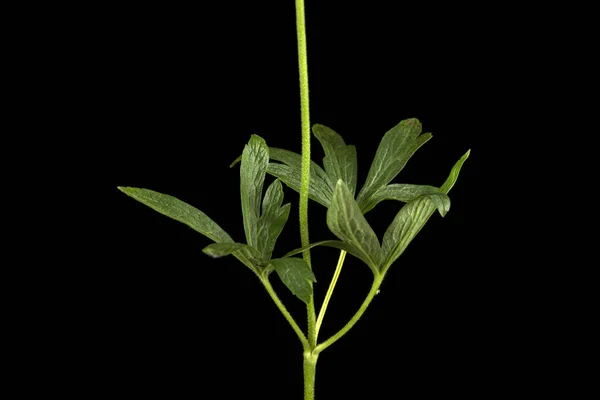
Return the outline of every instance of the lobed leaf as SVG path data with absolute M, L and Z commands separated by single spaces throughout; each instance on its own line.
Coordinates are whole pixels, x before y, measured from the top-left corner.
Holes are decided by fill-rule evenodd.
M 262 206 L 262 213 L 258 221 L 257 242 L 257 248 L 261 253 L 263 260 L 270 260 L 275 244 L 285 225 L 289 216 L 290 208 L 289 203 L 281 207 L 283 199 L 283 190 L 280 180 L 275 180 L 269 187 L 265 194 Z
M 312 283 L 317 281 L 312 271 L 306 262 L 300 258 L 278 258 L 280 259 L 275 259 L 270 262 L 286 287 L 295 295 L 304 302 L 308 304 L 313 293 Z
M 338 180 L 333 196 L 332 201 L 327 213 L 327 225 L 332 232 L 345 243 L 349 244 L 359 253 L 358 257 L 365 262 L 375 271 L 377 271 L 381 261 L 381 248 L 376 235 L 370 225 L 369 225 L 345 183 L 341 180 Z
M 300 172 L 302 164 L 302 159 L 301 155 L 284 149 L 276 148 L 270 148 L 270 157 L 271 159 L 285 164 Z M 330 188 L 332 194 L 334 187 L 334 183 L 323 169 L 313 161 L 311 161 L 310 175 L 310 179 L 317 181 L 321 184 Z
M 331 181 L 336 181 L 341 178 L 347 185 L 353 197 L 356 191 L 357 177 L 357 165 L 356 148 L 353 146 L 347 146 L 341 136 L 330 128 L 320 124 L 313 125 L 313 133 L 319 141 L 324 149 L 325 155 L 323 162 L 326 171 Z
M 402 121 L 386 133 L 382 139 L 378 148 L 370 169 L 365 183 L 358 195 L 357 201 L 361 209 L 368 208 L 369 199 L 381 188 L 389 183 L 398 175 L 415 152 L 425 143 L 431 138 L 431 133 L 421 134 L 421 123 L 415 118 Z
M 301 186 L 301 170 L 284 164 L 274 163 L 269 163 L 267 170 L 268 173 L 278 178 L 289 187 L 299 193 Z M 310 199 L 319 203 L 326 207 L 329 207 L 331 200 L 332 191 L 325 182 L 319 179 L 313 179 L 312 174 L 309 184 L 309 191 L 308 195 Z
M 260 215 L 260 204 L 262 196 L 262 191 L 268 164 L 269 164 L 269 149 L 263 139 L 257 135 L 252 135 L 250 140 L 244 149 L 242 156 L 240 172 L 240 189 L 244 227 L 246 236 L 247 243 L 251 246 L 257 248 L 258 239 L 257 226 Z
M 470 153 L 470 151 L 468 151 L 453 167 L 448 178 L 440 190 L 439 194 L 424 194 L 406 204 L 398 213 L 384 234 L 382 245 L 383 261 L 381 269 L 384 273 L 391 265 L 403 252 L 409 244 L 423 227 L 437 207 L 445 207 L 445 203 L 450 201 L 440 196 L 447 196 L 448 191 L 452 188 L 458 177 L 460 170 Z

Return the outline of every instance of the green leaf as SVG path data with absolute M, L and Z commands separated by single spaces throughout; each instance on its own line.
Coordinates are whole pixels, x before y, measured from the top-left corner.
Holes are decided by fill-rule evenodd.
M 280 162 L 289 166 L 300 174 L 301 172 L 302 159 L 301 155 L 284 149 L 274 148 L 270 148 L 270 159 Z M 313 161 L 311 161 L 310 174 L 310 178 L 311 184 L 315 184 L 330 188 L 329 192 L 332 193 L 335 185 L 335 181 L 332 181 L 326 172 L 317 164 Z
M 272 260 L 270 261 L 282 281 L 291 292 L 304 302 L 308 304 L 313 293 L 312 282 L 316 282 L 316 278 L 310 268 L 302 258 L 282 258 Z
M 127 187 L 118 187 L 122 192 L 166 216 L 183 223 L 214 241 L 218 243 L 223 242 L 233 243 L 232 238 L 217 224 L 204 213 L 190 205 L 172 196 L 146 189 Z
M 457 181 L 460 171 L 464 163 L 468 158 L 470 154 L 470 148 L 459 160 L 453 167 L 449 176 L 440 189 L 444 193 L 448 193 Z
M 417 234 L 424 226 L 437 207 L 443 206 L 444 200 L 434 200 L 441 194 L 425 194 L 407 203 L 399 212 L 388 228 L 384 235 L 382 246 L 383 257 L 382 272 L 385 272 L 392 264 L 404 251 Z M 461 168 L 471 151 L 468 151 L 453 167 L 448 178 L 441 189 L 443 196 L 447 194 L 457 180 Z
M 397 200 L 406 203 L 413 200 L 422 195 L 431 195 L 442 194 L 442 196 L 432 196 L 431 200 L 435 202 L 438 209 L 441 215 L 444 216 L 450 208 L 450 199 L 443 195 L 440 189 L 432 186 L 407 184 L 392 184 L 383 187 L 373 194 L 364 205 L 363 213 L 370 211 L 375 205 L 384 200 Z
M 357 203 L 354 199 L 347 186 L 342 180 L 338 180 L 333 196 L 332 201 L 327 213 L 327 224 L 330 230 L 339 238 L 344 242 L 351 245 L 360 254 L 359 258 L 366 262 L 374 271 L 377 271 L 381 260 L 381 248 L 376 235 L 360 210 Z
M 119 190 L 164 215 L 183 223 L 212 240 L 218 243 L 230 244 L 234 242 L 232 238 L 217 224 L 204 213 L 188 204 L 172 196 L 146 189 L 127 187 L 118 187 Z M 256 264 L 252 261 L 249 253 L 244 251 L 238 251 L 233 255 L 245 265 L 257 273 Z
M 421 123 L 416 119 L 408 119 L 401 122 L 386 133 L 381 141 L 370 169 L 365 183 L 357 197 L 357 201 L 361 209 L 365 209 L 370 197 L 381 188 L 389 183 L 398 175 L 415 152 L 432 137 L 430 133 L 420 135 L 421 129 Z
M 242 204 L 242 209 L 244 226 L 247 242 L 251 246 L 257 248 L 258 241 L 257 226 L 258 220 L 260 216 L 260 204 L 262 196 L 262 191 L 268 164 L 269 164 L 269 149 L 263 139 L 257 135 L 252 135 L 250 140 L 243 150 L 240 172 L 240 188 Z
M 205 247 L 203 250 L 204 253 L 214 258 L 217 258 L 229 255 L 233 255 L 239 260 L 259 275 L 260 270 L 265 264 L 261 257 L 261 254 L 254 248 L 246 244 L 238 243 L 215 243 Z
M 239 156 L 231 163 L 229 167 L 231 168 L 235 166 L 237 163 L 241 162 L 242 158 L 242 155 Z
M 409 244 L 423 227 L 435 210 L 434 204 L 428 200 L 427 195 L 418 198 L 406 204 L 399 212 L 387 230 L 384 235 L 382 247 L 384 261 L 382 272 L 392 264 L 403 252 Z
M 229 255 L 235 252 L 250 246 L 246 244 L 235 242 L 237 243 L 216 243 L 206 246 L 202 251 L 206 254 L 214 258 L 217 258 Z M 257 251 L 256 254 L 260 256 Z
M 353 146 L 347 146 L 341 136 L 331 129 L 323 125 L 317 124 L 313 126 L 313 132 L 315 136 L 319 141 L 324 149 L 325 155 L 323 162 L 326 171 L 329 176 L 331 181 L 335 182 L 341 178 L 347 185 L 353 197 L 356 191 L 357 177 L 357 165 L 356 148 Z
M 301 185 L 301 170 L 288 165 L 276 163 L 269 163 L 267 171 L 270 174 L 278 178 L 289 187 L 299 193 Z M 326 207 L 329 207 L 333 190 L 327 186 L 325 182 L 319 179 L 313 179 L 311 173 L 311 178 L 309 184 L 309 193 L 308 195 L 310 199 L 319 203 Z
M 204 253 L 214 258 L 218 258 L 233 254 L 234 255 L 238 254 L 245 255 L 248 259 L 252 260 L 254 266 L 257 266 L 262 263 L 261 255 L 258 250 L 246 244 L 240 243 L 234 242 L 236 243 L 216 243 L 206 246 L 203 250 Z
M 349 243 L 344 242 L 337 240 L 325 240 L 310 244 L 306 246 L 293 250 L 285 254 L 283 258 L 289 257 L 303 252 L 317 246 L 322 246 L 336 248 L 347 252 L 360 259 L 368 265 L 370 261 L 361 250 Z
M 289 203 L 281 207 L 283 199 L 283 190 L 280 180 L 275 180 L 269 187 L 265 194 L 262 206 L 262 214 L 258 221 L 258 244 L 257 248 L 261 253 L 264 260 L 270 260 L 276 242 L 286 223 L 289 216 L 290 208 Z

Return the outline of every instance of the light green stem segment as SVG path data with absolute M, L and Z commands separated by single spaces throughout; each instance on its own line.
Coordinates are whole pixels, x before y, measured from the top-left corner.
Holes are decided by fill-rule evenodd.
M 381 284 L 383 280 L 383 275 L 377 274 L 374 279 L 371 289 L 361 306 L 357 312 L 351 319 L 341 330 L 324 342 L 319 345 L 313 350 L 313 354 L 318 354 L 334 343 L 338 340 L 352 328 L 364 313 L 378 291 Z
M 304 0 L 296 0 L 296 20 L 297 30 L 298 52 L 300 87 L 301 109 L 302 147 L 301 189 L 300 192 L 300 220 L 301 240 L 302 246 L 309 246 L 308 217 L 308 194 L 310 170 L 310 124 L 309 101 L 308 71 L 305 21 Z M 310 253 L 308 250 L 303 252 L 303 257 L 310 267 Z
M 331 298 L 342 268 L 346 255 L 346 251 L 342 250 L 339 257 L 338 263 L 328 290 L 322 306 L 319 313 L 316 324 L 315 336 L 317 337 L 325 314 L 330 300 Z
M 314 400 L 315 394 L 315 386 L 316 366 L 318 358 L 318 354 L 314 354 L 311 352 L 305 352 L 304 355 L 304 400 Z
M 300 88 L 301 112 L 302 156 L 301 177 L 300 200 L 299 208 L 301 241 L 303 247 L 309 245 L 308 214 L 308 199 L 311 155 L 310 154 L 310 124 L 309 101 L 308 70 L 307 57 L 306 34 L 304 0 L 296 0 L 296 16 L 298 51 L 298 57 Z M 314 300 L 312 297 L 307 306 L 308 341 L 313 349 L 316 344 L 316 317 Z M 308 250 L 303 252 L 303 257 L 307 264 L 311 267 L 311 262 L 310 251 Z
M 269 294 L 281 312 L 298 336 L 300 340 L 305 351 L 306 351 L 310 348 L 306 337 L 293 318 L 281 301 L 275 292 L 270 283 L 267 277 L 260 277 L 261 281 Z

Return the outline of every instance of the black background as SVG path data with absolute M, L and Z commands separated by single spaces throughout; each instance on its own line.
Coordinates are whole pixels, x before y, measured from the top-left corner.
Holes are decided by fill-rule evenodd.
M 70 104 L 88 138 L 82 160 L 93 165 L 89 173 L 101 183 L 100 205 L 95 212 L 101 221 L 92 243 L 92 261 L 69 278 L 70 285 L 63 312 L 72 328 L 63 338 L 74 355 L 78 382 L 84 382 L 84 393 L 155 395 L 165 397 L 302 399 L 302 351 L 299 341 L 254 275 L 234 258 L 209 259 L 201 249 L 212 242 L 186 226 L 161 215 L 117 191 L 116 186 L 143 187 L 172 195 L 204 211 L 237 241 L 244 241 L 239 195 L 239 166 L 229 168 L 253 133 L 262 136 L 268 145 L 300 152 L 300 116 L 294 3 L 290 1 L 208 3 L 202 6 L 156 5 L 125 6 L 107 5 L 77 10 L 59 45 L 72 62 L 65 66 L 69 81 Z M 470 148 L 472 153 L 450 195 L 453 207 L 444 219 L 436 213 L 392 269 L 365 316 L 345 337 L 320 355 L 317 376 L 317 398 L 417 398 L 449 393 L 478 398 L 487 393 L 507 393 L 531 376 L 526 372 L 536 345 L 529 350 L 526 311 L 510 316 L 520 284 L 505 285 L 511 272 L 496 250 L 489 197 L 494 185 L 486 178 L 494 168 L 488 157 L 503 127 L 498 115 L 520 115 L 517 109 L 498 110 L 494 91 L 510 92 L 509 70 L 502 38 L 487 10 L 474 19 L 454 4 L 449 10 L 385 2 L 306 1 L 307 16 L 311 122 L 330 126 L 357 148 L 361 187 L 382 135 L 403 119 L 417 117 L 434 138 L 418 151 L 394 182 L 441 185 L 456 161 Z M 372 283 L 367 266 L 348 256 L 321 332 L 321 340 L 338 331 L 358 308 Z M 337 260 L 337 251 L 319 247 L 313 251 L 316 304 L 321 303 Z M 279 256 L 299 246 L 297 193 L 285 188 L 286 201 L 292 202 L 292 213 L 273 256 Z M 401 205 L 386 201 L 368 214 L 368 220 L 380 238 Z M 309 210 L 311 241 L 333 238 L 325 223 L 325 208 L 311 201 Z M 304 328 L 304 306 L 272 275 L 273 285 L 296 319 Z M 316 140 L 312 141 L 312 159 L 319 162 L 324 154 Z M 520 368 L 509 367 L 517 345 L 520 349 Z

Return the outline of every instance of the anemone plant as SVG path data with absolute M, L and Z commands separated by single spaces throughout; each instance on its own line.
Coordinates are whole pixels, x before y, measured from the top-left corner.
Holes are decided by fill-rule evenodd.
M 255 274 L 300 340 L 303 350 L 305 400 L 314 400 L 316 366 L 320 354 L 347 333 L 364 313 L 379 289 L 390 268 L 436 211 L 443 217 L 450 209 L 449 192 L 457 180 L 461 167 L 470 154 L 468 150 L 451 169 L 447 180 L 440 187 L 405 183 L 392 183 L 415 152 L 431 138 L 431 133 L 422 133 L 421 123 L 416 119 L 403 120 L 383 135 L 365 181 L 358 191 L 357 153 L 354 145 L 347 145 L 340 135 L 328 127 L 318 124 L 312 126 L 312 133 L 325 151 L 322 166 L 311 160 L 306 38 L 303 0 L 296 0 L 296 8 L 301 102 L 302 154 L 268 146 L 265 140 L 257 135 L 252 135 L 241 155 L 232 165 L 240 164 L 240 193 L 245 241 L 236 241 L 215 222 L 200 210 L 169 195 L 142 188 L 118 187 L 122 192 L 161 213 L 187 225 L 214 242 L 203 249 L 204 253 L 212 257 L 234 256 Z M 358 258 L 371 270 L 373 277 L 371 289 L 356 313 L 337 333 L 323 341 L 319 341 L 319 332 L 347 254 Z M 316 246 L 328 246 L 339 250 L 338 264 L 317 315 L 313 294 L 313 284 L 317 282 L 309 250 Z M 302 247 L 291 251 L 279 258 L 272 257 L 277 241 L 290 215 L 290 203 L 283 204 L 284 193 L 282 183 L 300 194 L 300 232 Z M 307 332 L 303 331 L 277 295 L 270 282 L 273 272 L 294 295 L 306 305 L 308 322 Z M 380 240 L 364 216 L 383 200 L 394 200 L 403 204 Z M 308 199 L 327 207 L 326 223 L 335 238 L 310 244 L 308 225 Z M 266 174 L 272 175 L 276 179 L 264 190 Z

